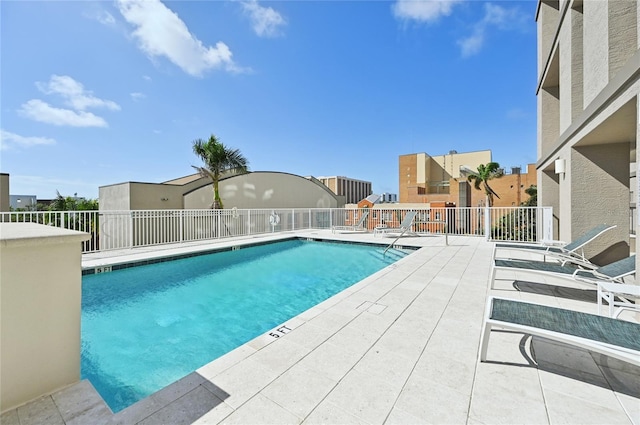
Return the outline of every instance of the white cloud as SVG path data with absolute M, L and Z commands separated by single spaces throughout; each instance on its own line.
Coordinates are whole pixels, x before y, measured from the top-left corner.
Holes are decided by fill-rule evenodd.
M 222 42 L 217 42 L 215 47 L 207 47 L 189 31 L 186 25 L 177 15 L 158 0 L 118 0 L 118 5 L 120 12 L 128 23 L 135 27 L 132 34 L 138 42 L 139 48 L 152 58 L 164 56 L 187 73 L 193 76 L 201 76 L 205 71 L 222 68 L 234 72 L 241 72 L 240 68 L 235 65 L 232 59 L 232 54 L 228 46 Z
M 281 27 L 286 26 L 286 21 L 279 12 L 270 7 L 265 7 L 260 5 L 257 0 L 248 0 L 241 2 L 244 11 L 250 18 L 254 32 L 261 37 L 274 37 L 281 34 Z
M 473 34 L 468 37 L 462 39 L 457 42 L 461 49 L 461 55 L 465 58 L 476 54 L 480 51 L 483 46 L 485 39 L 485 27 L 475 27 Z
M 129 94 L 134 101 L 138 101 L 143 99 L 147 97 L 142 93 L 138 92 L 133 92 Z
M 152 78 L 151 77 L 147 75 L 143 75 L 143 77 L 141 77 L 147 81 L 152 81 Z
M 44 94 L 57 94 L 61 96 L 65 99 L 65 104 L 79 111 L 83 111 L 89 108 L 104 108 L 112 110 L 120 110 L 120 106 L 115 102 L 108 100 L 104 100 L 93 96 L 92 92 L 85 90 L 83 85 L 69 76 L 64 76 L 52 75 L 48 83 L 43 83 L 37 82 L 36 85 Z
M 97 9 L 99 10 L 95 10 L 88 12 L 86 12 L 82 15 L 85 17 L 97 21 L 103 25 L 112 27 L 116 25 L 116 21 L 114 17 L 110 13 L 105 10 Z
M 89 112 L 81 111 L 75 111 L 67 109 L 56 108 L 41 100 L 37 99 L 32 99 L 23 104 L 19 110 L 22 115 L 36 121 L 61 126 L 86 127 L 108 127 L 107 123 L 104 119 Z
M 103 10 L 98 12 L 95 18 L 101 23 L 108 26 L 115 25 L 115 18 L 108 12 Z
M 52 145 L 56 143 L 54 139 L 43 137 L 23 136 L 0 129 L 0 150 L 5 150 L 9 149 L 14 146 L 23 147 L 30 147 L 40 145 Z
M 492 26 L 504 31 L 519 29 L 524 29 L 528 18 L 517 8 L 508 9 L 491 3 L 484 4 L 485 9 L 483 18 L 475 24 L 471 35 L 462 39 L 457 42 L 461 49 L 461 53 L 462 57 L 468 57 L 477 54 L 483 47 L 485 43 L 488 31 Z
M 441 17 L 450 15 L 454 6 L 462 2 L 462 0 L 397 0 L 392 6 L 392 10 L 395 17 L 404 20 L 411 20 L 428 23 L 435 22 Z

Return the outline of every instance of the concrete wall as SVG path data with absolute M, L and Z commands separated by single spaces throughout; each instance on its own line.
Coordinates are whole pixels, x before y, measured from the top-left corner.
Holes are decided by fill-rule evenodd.
M 221 198 L 226 210 L 235 207 L 239 209 L 268 208 L 331 208 L 340 207 L 337 196 L 325 186 L 300 176 L 285 173 L 269 172 L 255 172 L 247 174 L 231 177 L 221 180 L 219 184 Z M 184 209 L 210 208 L 213 197 L 212 183 L 185 194 L 184 199 Z
M 609 43 L 608 12 L 608 2 L 604 1 L 587 1 L 583 3 L 584 19 L 584 39 L 583 43 L 584 49 L 584 107 L 591 103 L 609 81 Z
M 573 184 L 571 192 L 571 239 L 574 239 L 600 223 L 617 224 L 616 228 L 585 247 L 585 252 L 590 259 L 599 264 L 605 264 L 629 255 L 629 230 L 628 226 L 629 214 L 629 142 L 603 145 L 581 146 L 573 149 L 571 157 L 571 174 L 574 181 L 582 184 Z M 594 187 L 584 182 L 597 182 L 598 196 L 593 196 Z
M 0 173 L 0 212 L 5 212 L 10 210 L 10 204 L 9 174 L 4 173 Z
M 30 223 L 0 223 L 0 290 L 2 294 L 0 302 L 0 411 L 5 411 L 79 381 L 80 372 L 81 266 L 80 242 L 90 239 L 88 234 Z
M 635 1 L 623 0 L 609 0 L 608 5 L 609 54 L 608 62 L 609 68 L 609 80 L 613 77 L 634 53 L 637 49 L 637 6 Z

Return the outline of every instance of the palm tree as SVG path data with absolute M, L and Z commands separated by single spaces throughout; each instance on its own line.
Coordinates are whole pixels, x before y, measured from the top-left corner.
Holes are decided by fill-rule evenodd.
M 481 164 L 477 167 L 477 171 L 470 174 L 467 178 L 469 182 L 473 181 L 475 189 L 481 190 L 481 184 L 484 189 L 487 201 L 486 205 L 490 207 L 493 205 L 493 198 L 495 195 L 499 200 L 499 195 L 489 186 L 488 181 L 492 179 L 502 177 L 504 173 L 499 164 L 495 162 L 490 162 L 485 165 Z
M 213 183 L 214 199 L 211 207 L 214 209 L 223 209 L 223 204 L 219 195 L 219 181 L 222 175 L 244 174 L 248 172 L 248 162 L 238 149 L 231 149 L 223 144 L 213 133 L 208 140 L 197 139 L 193 143 L 193 152 L 203 160 L 204 167 L 193 166 L 201 176 L 210 178 Z
M 537 206 L 537 185 L 531 185 L 529 188 L 525 189 L 525 194 L 529 195 L 529 199 L 528 199 L 521 204 L 524 206 Z

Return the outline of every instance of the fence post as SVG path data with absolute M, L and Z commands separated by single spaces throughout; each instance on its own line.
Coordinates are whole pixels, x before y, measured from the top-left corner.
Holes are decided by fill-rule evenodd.
M 134 212 L 130 210 L 129 231 L 129 248 L 133 248 L 134 236 Z
M 489 206 L 485 206 L 484 213 L 485 211 L 484 222 L 484 227 L 485 237 L 488 242 L 491 238 L 491 223 L 490 210 Z
M 183 231 L 184 227 L 184 216 L 185 210 L 178 210 L 179 212 L 179 221 L 180 227 L 179 234 L 180 242 L 181 244 L 184 240 L 184 235 Z
M 539 226 L 539 232 L 541 232 L 541 241 L 553 241 L 553 207 L 542 207 L 542 226 Z

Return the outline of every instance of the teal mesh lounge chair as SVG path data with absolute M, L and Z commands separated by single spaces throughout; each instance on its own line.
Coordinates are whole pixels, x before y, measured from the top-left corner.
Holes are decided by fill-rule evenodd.
M 488 345 L 491 331 L 494 327 L 520 332 L 569 344 L 603 354 L 640 366 L 640 324 L 632 322 L 575 311 L 551 307 L 533 303 L 496 297 L 489 297 L 484 324 L 480 356 L 481 361 L 486 361 Z
M 543 261 L 546 261 L 547 256 L 555 258 L 559 260 L 563 263 L 574 263 L 589 268 L 593 268 L 597 267 L 588 261 L 584 255 L 584 247 L 599 236 L 608 231 L 616 227 L 616 225 L 601 224 L 593 228 L 571 242 L 561 246 L 555 245 L 536 244 L 516 243 L 496 243 L 494 250 L 494 258 L 505 258 L 499 257 L 497 252 L 500 250 L 514 250 L 543 255 Z
M 570 279 L 595 285 L 600 281 L 619 283 L 624 283 L 623 277 L 630 275 L 635 274 L 635 264 L 636 258 L 635 255 L 617 261 L 604 266 L 591 269 L 586 269 L 578 267 L 574 264 L 564 264 L 536 261 L 510 260 L 494 259 L 491 274 L 491 288 L 493 289 L 495 281 L 496 273 L 499 270 L 523 271 L 543 274 Z
M 360 231 L 367 231 L 367 229 L 364 224 L 367 217 L 369 213 L 369 211 L 365 211 L 360 219 L 357 224 L 353 225 L 333 226 L 332 227 L 332 231 L 334 234 L 336 230 L 355 231 L 353 232 Z
M 390 227 L 379 229 L 379 233 L 380 232 L 384 234 L 390 233 L 395 234 L 399 234 L 398 238 L 399 237 L 405 234 L 411 234 L 415 235 L 415 233 L 411 230 L 414 219 L 417 213 L 416 211 L 409 211 L 405 216 L 401 222 L 398 228 L 394 228 Z

